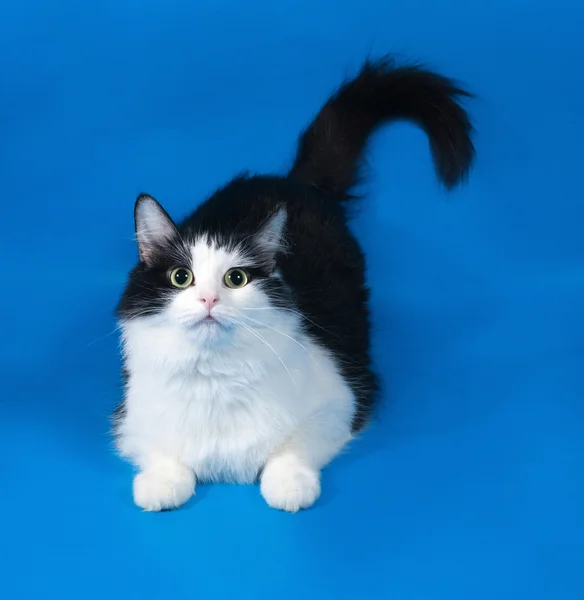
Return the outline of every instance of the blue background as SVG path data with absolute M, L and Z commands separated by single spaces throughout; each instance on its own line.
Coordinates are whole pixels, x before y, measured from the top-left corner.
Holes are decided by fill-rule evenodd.
M 1 337 L 0 472 L 0 596 L 4 598 L 196 598 L 567 599 L 584 598 L 584 257 L 582 173 L 583 11 L 574 0 L 418 1 L 281 0 L 274 2 L 125 0 L 93 2 L 3 2 L 0 24 Z M 119 398 L 119 356 L 112 312 L 134 256 L 132 209 L 138 191 L 156 195 L 176 218 L 184 215 L 211 190 L 242 169 L 283 172 L 290 163 L 297 134 L 343 77 L 354 72 L 365 55 L 391 52 L 422 61 L 466 83 L 479 97 L 469 105 L 477 128 L 478 160 L 469 184 L 448 195 L 435 181 L 425 135 L 410 124 L 396 124 L 376 136 L 371 147 L 369 195 L 354 226 L 368 254 L 375 329 L 375 358 L 384 382 L 383 408 L 373 429 L 323 473 L 324 497 L 313 510 L 292 516 L 267 509 L 256 487 L 204 486 L 184 511 L 145 515 L 131 504 L 131 469 L 112 455 L 107 416 Z

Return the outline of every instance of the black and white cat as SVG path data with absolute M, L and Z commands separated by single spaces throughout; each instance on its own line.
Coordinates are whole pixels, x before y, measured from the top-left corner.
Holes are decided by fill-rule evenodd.
M 118 309 L 126 377 L 125 399 L 115 413 L 115 433 L 118 451 L 139 469 L 133 487 L 135 504 L 150 512 L 179 507 L 193 495 L 197 481 L 261 482 L 261 493 L 270 506 L 292 512 L 311 506 L 320 495 L 320 472 L 363 427 L 372 413 L 378 386 L 369 355 L 369 316 L 364 257 L 347 224 L 351 192 L 359 177 L 359 168 L 368 137 L 381 124 L 396 117 L 414 120 L 427 132 L 438 175 L 446 186 L 453 186 L 468 173 L 474 154 L 470 121 L 457 99 L 469 95 L 445 78 L 418 67 L 395 67 L 389 59 L 366 63 L 356 78 L 341 85 L 301 136 L 295 161 L 287 176 L 239 176 L 215 193 L 181 223 L 176 225 L 155 199 L 142 194 L 135 204 L 135 221 L 140 261 L 132 271 Z

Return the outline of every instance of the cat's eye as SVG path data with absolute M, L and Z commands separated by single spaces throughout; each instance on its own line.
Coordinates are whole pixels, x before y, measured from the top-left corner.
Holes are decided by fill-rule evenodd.
M 184 267 L 178 267 L 173 269 L 170 273 L 170 281 L 173 286 L 182 289 L 189 287 L 193 283 L 194 279 L 193 273 L 188 269 Z
M 248 284 L 249 280 L 247 273 L 242 269 L 238 268 L 234 268 L 229 270 L 224 276 L 224 282 L 226 286 L 232 289 L 237 289 L 245 287 Z

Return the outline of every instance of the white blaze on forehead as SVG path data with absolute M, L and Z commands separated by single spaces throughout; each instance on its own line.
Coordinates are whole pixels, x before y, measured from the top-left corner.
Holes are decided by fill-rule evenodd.
M 223 246 L 219 246 L 214 242 L 206 238 L 198 238 L 190 249 L 192 260 L 192 269 L 195 276 L 195 284 L 201 293 L 212 292 L 219 292 L 224 274 L 230 269 L 239 266 L 243 266 L 243 256 L 237 251 L 229 250 Z

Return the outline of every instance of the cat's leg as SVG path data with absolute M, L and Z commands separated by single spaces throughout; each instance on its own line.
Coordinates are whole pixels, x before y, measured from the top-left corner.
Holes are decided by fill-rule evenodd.
M 160 447 L 169 448 L 168 440 L 163 439 L 162 432 L 167 430 L 160 427 L 161 442 L 157 444 L 147 432 L 154 431 L 157 423 L 155 418 L 150 419 L 133 407 L 129 410 L 127 404 L 119 412 L 115 426 L 115 439 L 117 448 L 120 455 L 130 461 L 138 470 L 133 482 L 133 495 L 135 504 L 147 511 L 158 511 L 176 508 L 185 503 L 195 492 L 195 476 L 193 470 L 186 465 L 180 456 L 167 452 L 160 452 Z M 141 402 L 136 404 L 141 407 L 147 403 Z
M 133 487 L 134 503 L 147 511 L 159 511 L 177 508 L 188 501 L 195 492 L 195 476 L 193 471 L 178 461 L 167 457 L 158 457 L 145 461 L 139 461 L 146 466 L 134 477 Z
M 331 413 L 322 414 L 311 419 L 300 428 L 268 459 L 261 475 L 261 494 L 271 507 L 291 512 L 310 507 L 320 497 L 320 470 L 334 458 L 352 437 L 350 421 L 345 414 Z
M 114 430 L 116 446 L 120 455 L 131 462 L 138 470 L 133 482 L 133 495 L 135 504 L 147 511 L 158 511 L 176 508 L 188 501 L 194 493 L 195 485 L 195 476 L 186 459 L 181 453 L 182 441 L 179 434 L 180 428 L 172 418 L 180 413 L 176 408 L 176 399 L 163 382 L 146 368 L 134 368 L 126 384 L 126 395 L 114 418 Z

